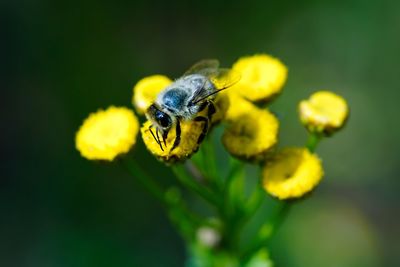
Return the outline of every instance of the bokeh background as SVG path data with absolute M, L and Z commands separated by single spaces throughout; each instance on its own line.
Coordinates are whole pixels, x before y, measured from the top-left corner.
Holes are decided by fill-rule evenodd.
M 74 147 L 74 133 L 88 113 L 112 104 L 130 106 L 132 85 L 142 77 L 159 72 L 175 78 L 194 62 L 203 58 L 219 58 L 223 66 L 230 66 L 238 57 L 258 53 L 268 53 L 280 58 L 289 67 L 289 78 L 282 95 L 272 106 L 282 119 L 281 136 L 283 145 L 302 145 L 307 135 L 297 120 L 296 107 L 298 101 L 318 89 L 330 89 L 344 96 L 351 107 L 351 117 L 346 128 L 336 136 L 322 143 L 318 150 L 326 169 L 325 178 L 312 197 L 296 206 L 272 242 L 271 255 L 278 266 L 338 266 L 355 267 L 400 266 L 399 187 L 400 156 L 399 87 L 400 2 L 361 0 L 337 1 L 177 1 L 95 1 L 5 0 L 0 2 L 2 98 L 1 128 L 0 228 L 0 266 L 183 266 L 185 255 L 183 243 L 169 224 L 159 205 L 129 176 L 116 164 L 97 164 L 81 158 Z M 138 160 L 164 183 L 170 182 L 171 172 L 154 160 L 140 144 L 135 154 Z

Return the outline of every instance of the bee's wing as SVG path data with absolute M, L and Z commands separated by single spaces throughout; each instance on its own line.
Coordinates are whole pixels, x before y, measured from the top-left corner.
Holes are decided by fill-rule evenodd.
M 197 73 L 205 76 L 208 77 L 210 81 L 214 84 L 216 90 L 206 95 L 201 94 L 205 91 L 201 89 L 197 92 L 193 100 L 194 104 L 202 101 L 206 99 L 210 96 L 216 94 L 221 91 L 224 90 L 233 85 L 239 81 L 241 77 L 240 74 L 230 69 L 204 69 Z
M 215 86 L 217 90 L 221 90 L 230 87 L 236 83 L 240 80 L 241 76 L 239 73 L 227 68 L 219 68 L 221 69 L 211 70 L 212 69 L 204 70 L 199 73 L 209 78 L 210 80 Z
M 183 76 L 189 75 L 192 74 L 197 74 L 206 69 L 213 70 L 211 69 L 217 70 L 219 66 L 219 61 L 215 59 L 204 59 L 206 60 L 202 60 L 196 63 L 185 72 Z

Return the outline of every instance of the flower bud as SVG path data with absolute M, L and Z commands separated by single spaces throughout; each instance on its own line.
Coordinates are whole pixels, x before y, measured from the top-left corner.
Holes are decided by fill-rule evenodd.
M 300 119 L 303 124 L 310 132 L 317 133 L 321 133 L 329 135 L 342 128 L 346 121 L 349 113 L 349 109 L 345 100 L 345 99 L 340 96 L 328 91 L 320 91 L 313 94 L 308 100 L 304 100 L 299 103 L 299 111 Z

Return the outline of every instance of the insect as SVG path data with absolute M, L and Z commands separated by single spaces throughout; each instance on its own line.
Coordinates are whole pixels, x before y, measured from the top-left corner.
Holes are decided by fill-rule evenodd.
M 205 123 L 198 139 L 197 144 L 201 143 L 207 133 L 211 119 L 216 110 L 213 102 L 217 93 L 228 88 L 240 80 L 240 76 L 228 69 L 219 68 L 219 60 L 210 59 L 200 61 L 191 67 L 183 76 L 179 78 L 160 92 L 155 101 L 146 111 L 146 116 L 152 123 L 149 129 L 153 137 L 163 152 L 167 145 L 166 140 L 170 129 L 175 126 L 176 136 L 171 151 L 180 145 L 181 138 L 181 120 L 188 121 L 192 120 Z M 199 116 L 198 113 L 208 108 L 206 116 Z M 155 134 L 151 129 L 155 127 Z

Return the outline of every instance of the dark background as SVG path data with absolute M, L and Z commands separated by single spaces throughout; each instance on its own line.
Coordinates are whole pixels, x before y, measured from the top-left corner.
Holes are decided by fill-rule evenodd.
M 282 144 L 299 145 L 304 143 L 306 135 L 297 119 L 296 108 L 298 102 L 319 88 L 332 90 L 346 97 L 351 108 L 351 117 L 347 127 L 333 138 L 322 143 L 317 151 L 324 160 L 326 176 L 313 196 L 294 208 L 271 246 L 271 254 L 279 266 L 361 266 L 400 266 L 399 189 L 399 80 L 400 2 L 396 1 L 211 1 L 188 2 L 184 1 L 5 1 L 0 3 L 2 99 L 1 123 L 0 234 L 0 266 L 182 266 L 185 255 L 183 243 L 169 224 L 160 207 L 143 189 L 116 164 L 97 164 L 81 158 L 74 147 L 74 133 L 88 113 L 113 104 L 131 107 L 131 87 L 143 76 L 159 73 L 177 77 L 191 64 L 202 58 L 219 58 L 223 66 L 230 66 L 238 57 L 258 53 L 269 53 L 280 58 L 289 67 L 289 78 L 283 94 L 272 107 L 282 118 L 281 130 Z M 140 144 L 135 154 L 138 160 L 163 182 L 168 182 L 165 176 L 169 171 L 150 156 Z

